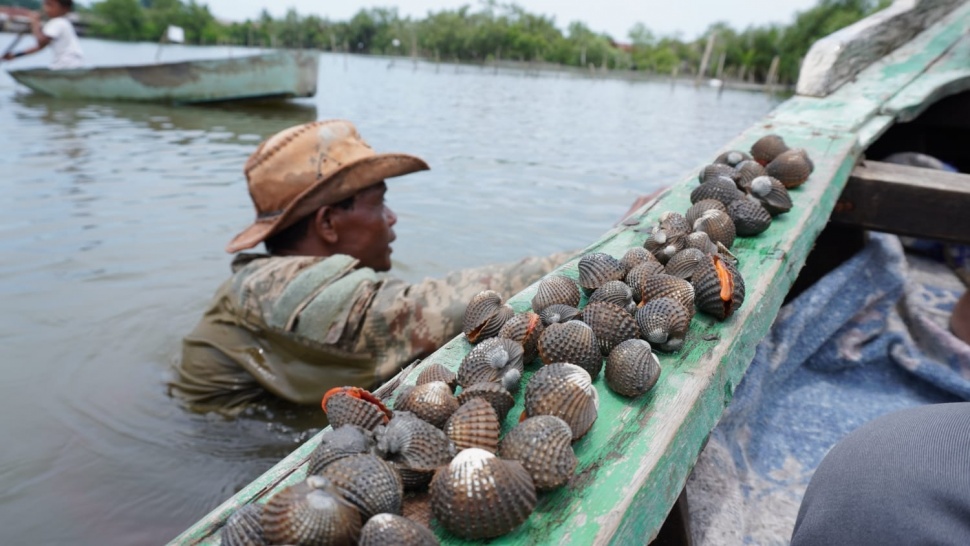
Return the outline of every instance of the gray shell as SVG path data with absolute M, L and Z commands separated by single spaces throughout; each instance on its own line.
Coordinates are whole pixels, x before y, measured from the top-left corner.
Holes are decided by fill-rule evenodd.
M 769 163 L 782 153 L 788 150 L 789 148 L 781 136 L 774 134 L 768 134 L 757 140 L 752 146 L 750 151 L 753 159 L 763 166 Z
M 615 348 L 608 358 L 605 374 L 606 383 L 613 391 L 623 396 L 632 397 L 640 396 L 653 388 L 660 376 L 660 368 L 658 360 L 651 350 L 650 344 L 642 340 L 629 340 Z
M 683 345 L 690 323 L 692 314 L 673 298 L 664 297 L 652 300 L 643 305 L 636 313 L 636 321 L 642 337 L 659 350 L 666 352 L 673 352 L 679 350 Z
M 745 152 L 738 150 L 729 150 L 719 155 L 714 162 L 728 165 L 732 167 L 735 167 L 743 161 L 752 159 L 750 155 Z
M 587 433 L 598 416 L 598 393 L 592 385 L 592 380 L 589 373 L 579 366 L 569 363 L 554 363 L 542 367 L 530 379 L 526 387 L 525 398 L 525 411 L 528 418 L 540 415 L 552 415 L 560 418 L 571 427 L 573 441 L 577 440 Z
M 478 383 L 462 390 L 458 397 L 459 403 L 462 405 L 469 403 L 475 398 L 481 398 L 486 401 L 493 407 L 500 422 L 504 420 L 509 412 L 515 404 L 515 400 L 511 393 L 502 386 L 496 383 Z
M 439 542 L 431 530 L 405 517 L 394 514 L 381 513 L 371 517 L 362 528 L 358 545 L 363 546 L 439 546 Z
M 662 213 L 659 219 L 659 226 L 669 234 L 680 235 L 685 235 L 691 231 L 691 225 L 684 216 L 679 213 L 671 211 L 667 211 Z
M 732 315 L 734 311 L 742 305 L 745 294 L 745 288 L 743 279 L 734 265 L 720 256 L 708 256 L 698 267 L 693 280 L 693 284 L 696 295 L 696 303 L 699 310 L 722 320 Z M 717 268 L 722 268 L 727 272 L 729 285 L 722 287 L 722 282 L 717 272 Z M 730 297 L 722 298 L 722 289 L 729 291 Z
M 694 288 L 691 283 L 683 279 L 669 275 L 664 274 L 649 277 L 643 287 L 643 305 L 654 299 L 665 297 L 669 297 L 677 301 L 690 311 L 694 309 Z
M 592 303 L 600 301 L 611 303 L 619 307 L 632 314 L 636 309 L 636 303 L 634 302 L 632 289 L 622 281 L 609 281 L 593 292 L 588 299 L 588 303 Z
M 531 476 L 537 490 L 546 491 L 557 488 L 565 484 L 573 474 L 578 464 L 578 460 L 571 446 L 572 432 L 567 423 L 558 417 L 547 415 L 539 415 L 525 420 L 516 425 L 502 440 L 500 452 L 502 458 L 515 460 L 521 463 Z
M 539 340 L 539 352 L 543 362 L 547 364 L 558 362 L 569 362 L 575 364 L 585 370 L 591 376 L 598 375 L 602 367 L 602 356 L 599 343 L 592 327 L 584 322 L 576 321 L 570 321 L 565 323 L 553 324 L 546 328 Z
M 502 298 L 496 291 L 486 290 L 475 295 L 466 307 L 463 318 L 463 332 L 472 344 L 496 335 L 501 326 L 495 316 L 502 306 Z
M 725 206 L 731 202 L 744 196 L 744 193 L 739 190 L 732 178 L 726 177 L 718 177 L 698 186 L 691 192 L 690 198 L 692 205 L 702 200 L 713 199 L 722 202 Z
M 557 323 L 564 323 L 578 318 L 581 312 L 575 307 L 567 305 L 556 304 L 550 306 L 543 310 L 540 314 L 543 324 L 547 327 L 552 324 Z
M 324 410 L 332 427 L 336 428 L 346 425 L 355 425 L 367 430 L 372 430 L 379 425 L 386 423 L 387 415 L 375 404 L 349 395 L 337 394 L 328 398 Z
M 553 275 L 543 278 L 539 283 L 536 293 L 531 302 L 532 307 L 535 312 L 539 313 L 551 305 L 558 304 L 563 304 L 577 307 L 581 299 L 579 288 L 575 281 L 567 277 L 560 275 Z
M 544 326 L 541 318 L 538 314 L 531 312 L 517 314 L 507 321 L 500 332 L 498 337 L 503 338 L 510 339 L 517 342 L 522 346 L 524 354 L 523 361 L 527 364 L 532 362 L 537 356 L 537 342 L 539 337 L 544 329 Z
M 768 212 L 774 216 L 790 211 L 793 205 L 789 192 L 781 182 L 771 177 L 766 176 L 757 178 L 753 181 L 750 189 L 752 197 L 756 198 Z
M 452 440 L 458 451 L 469 448 L 480 448 L 496 454 L 498 450 L 501 427 L 496 411 L 487 400 L 480 397 L 474 397 L 460 407 L 451 417 L 444 427 L 445 434 Z
M 694 231 L 702 231 L 708 234 L 712 242 L 723 244 L 727 249 L 732 246 L 736 236 L 736 229 L 733 222 L 727 213 L 715 210 L 708 210 L 702 214 L 700 218 L 694 223 Z
M 704 166 L 699 174 L 698 179 L 700 183 L 705 183 L 710 181 L 719 177 L 729 177 L 733 176 L 735 170 L 732 166 L 722 163 L 715 163 Z
M 649 251 L 645 248 L 641 247 L 633 247 L 626 252 L 620 261 L 620 262 L 627 274 L 635 267 L 643 263 L 650 262 L 657 262 L 656 257 Z
M 799 186 L 807 180 L 814 168 L 814 166 L 804 149 L 797 148 L 787 150 L 778 156 L 765 167 L 766 174 L 778 180 L 788 189 L 792 189 Z
M 759 176 L 765 175 L 765 171 L 764 167 L 755 161 L 751 160 L 747 160 L 737 165 L 733 178 L 738 188 L 745 191 L 750 187 L 751 181 Z
M 516 369 L 520 374 L 524 369 L 524 350 L 518 342 L 504 338 L 491 338 L 474 347 L 463 359 L 458 370 L 457 381 L 463 388 L 479 382 L 491 382 L 502 383 L 504 378 L 512 369 Z
M 349 456 L 368 452 L 373 447 L 374 443 L 372 434 L 360 427 L 352 425 L 344 425 L 339 427 L 326 430 L 321 435 L 320 443 L 311 453 L 308 463 L 308 475 L 317 474 L 328 465 L 338 460 Z
M 379 513 L 401 514 L 403 503 L 403 482 L 397 470 L 389 463 L 372 454 L 360 454 L 341 459 L 323 469 L 320 475 L 330 480 L 345 499 L 357 507 L 363 521 Z
M 653 254 L 659 263 L 664 264 L 677 252 L 683 248 L 686 233 L 671 233 L 659 226 L 655 226 L 644 243 L 644 248 Z
M 272 496 L 265 504 L 261 519 L 264 535 L 269 544 L 354 544 L 357 540 L 363 523 L 358 509 L 343 498 L 335 487 L 326 478 L 311 476 L 305 481 L 286 488 Z
M 687 236 L 685 248 L 694 248 L 700 250 L 706 254 L 714 254 L 718 252 L 718 247 L 710 238 L 708 234 L 704 232 L 694 232 Z
M 246 504 L 235 511 L 227 520 L 221 531 L 221 546 L 265 546 L 267 543 L 263 535 L 261 520 L 263 506 L 258 504 Z
M 649 277 L 655 275 L 664 273 L 664 265 L 657 262 L 650 262 L 633 268 L 627 275 L 624 282 L 631 288 L 633 298 L 636 302 L 640 302 L 643 298 L 642 287 Z
M 457 375 L 453 372 L 441 364 L 437 363 L 433 363 L 423 369 L 416 379 L 416 385 L 438 381 L 446 382 L 453 392 L 457 384 Z
M 435 469 L 451 460 L 455 453 L 454 445 L 443 431 L 407 412 L 398 412 L 386 426 L 378 427 L 375 431 L 376 445 L 373 450 L 374 454 L 391 463 L 399 472 L 406 490 L 418 489 L 425 486 L 431 478 Z
M 583 256 L 578 263 L 579 277 L 579 283 L 581 287 L 590 291 L 594 290 L 603 284 L 611 280 L 621 280 L 625 274 L 625 270 L 618 260 L 608 254 L 602 253 L 591 253 Z
M 686 220 L 689 222 L 692 230 L 694 224 L 701 216 L 705 211 L 713 209 L 719 210 L 723 212 L 727 211 L 726 206 L 720 201 L 716 199 L 703 199 L 693 204 L 688 209 L 685 216 Z
M 738 200 L 728 205 L 728 214 L 734 223 L 736 229 L 737 235 L 744 236 L 755 236 L 765 231 L 771 224 L 772 219 L 770 214 L 758 201 L 747 198 Z
M 395 410 L 412 412 L 416 416 L 439 428 L 443 427 L 448 418 L 458 409 L 459 404 L 450 387 L 444 381 L 435 381 L 416 386 L 397 399 L 395 405 Z
M 583 309 L 582 320 L 591 327 L 594 333 L 602 355 L 607 355 L 618 344 L 627 339 L 639 337 L 639 332 L 635 320 L 627 310 L 606 302 L 591 302 Z M 594 379 L 599 371 L 598 367 L 595 373 L 587 370 Z
M 694 248 L 685 248 L 673 257 L 665 266 L 665 273 L 674 276 L 687 280 L 689 281 L 699 261 L 706 253 Z

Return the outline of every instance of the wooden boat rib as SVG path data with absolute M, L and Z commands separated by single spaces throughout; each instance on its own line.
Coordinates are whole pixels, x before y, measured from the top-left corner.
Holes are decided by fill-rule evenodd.
M 766 335 L 819 233 L 825 226 L 850 177 L 859 178 L 859 162 L 864 151 L 896 122 L 910 117 L 941 97 L 970 89 L 970 4 L 960 4 L 902 46 L 857 72 L 852 81 L 826 91 L 823 97 L 795 96 L 726 145 L 723 150 L 746 149 L 767 132 L 782 134 L 789 146 L 806 148 L 816 165 L 809 181 L 791 193 L 795 206 L 790 213 L 777 217 L 769 230 L 755 238 L 739 238 L 732 250 L 738 256 L 748 292 L 744 305 L 725 323 L 697 314 L 682 352 L 672 355 L 660 355 L 662 374 L 653 392 L 632 402 L 611 392 L 600 378 L 594 382 L 600 397 L 599 417 L 588 434 L 574 445 L 580 463 L 571 482 L 559 490 L 542 494 L 535 512 L 516 530 L 491 544 L 642 544 L 655 538 L 668 513 L 675 504 L 706 441 L 751 362 L 758 342 Z M 218 544 L 219 531 L 228 516 L 245 503 L 263 502 L 279 489 L 305 479 L 307 458 L 319 441 L 319 434 L 175 539 L 176 544 Z M 603 251 L 619 257 L 629 247 L 642 245 L 648 230 L 665 210 L 685 211 L 696 180 L 696 170 L 584 251 Z M 472 346 L 460 335 L 427 359 L 402 372 L 387 390 L 414 382 L 421 369 L 433 362 L 455 369 Z M 536 288 L 536 284 L 508 300 L 518 313 L 528 309 Z M 578 257 L 561 266 L 555 273 L 577 278 Z M 443 545 L 465 543 L 431 523 Z M 523 409 L 521 395 L 502 429 L 509 430 Z M 700 162 L 697 169 L 713 160 L 714 155 Z
M 64 70 L 36 69 L 14 70 L 8 73 L 19 82 L 37 92 L 60 98 L 78 98 L 183 103 L 275 99 L 313 96 L 317 92 L 318 56 L 315 52 L 297 51 L 277 51 L 270 53 L 241 57 L 144 65 L 91 68 Z

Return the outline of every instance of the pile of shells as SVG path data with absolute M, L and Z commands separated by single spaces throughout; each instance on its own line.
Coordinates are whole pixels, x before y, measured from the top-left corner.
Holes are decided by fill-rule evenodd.
M 601 373 L 609 390 L 632 399 L 650 393 L 662 372 L 656 352 L 671 353 L 684 348 L 695 311 L 726 321 L 744 303 L 745 285 L 731 249 L 737 238 L 756 236 L 769 228 L 773 218 L 792 209 L 789 191 L 805 182 L 814 167 L 804 150 L 790 149 L 779 135 L 765 135 L 748 152 L 730 150 L 702 169 L 688 211 L 666 212 L 650 227 L 642 247 L 629 248 L 622 257 L 592 251 L 579 259 L 577 279 L 557 273 L 538 282 L 530 311 L 517 313 L 494 291 L 482 291 L 469 302 L 463 320 L 463 334 L 473 346 L 454 371 L 438 363 L 425 363 L 413 386 L 399 388 L 392 410 L 368 391 L 355 387 L 332 388 L 321 401 L 332 427 L 320 435 L 320 443 L 309 457 L 306 480 L 277 492 L 264 503 L 244 506 L 228 519 L 222 532 L 223 544 L 439 544 L 431 530 L 403 516 L 404 494 L 426 494 L 435 520 L 450 533 L 467 540 L 488 539 L 511 532 L 528 519 L 542 493 L 562 487 L 572 479 L 579 463 L 572 445 L 589 434 L 598 416 L 599 394 L 594 384 Z M 521 416 L 508 417 L 520 394 L 524 409 Z M 535 370 L 522 389 L 527 370 Z

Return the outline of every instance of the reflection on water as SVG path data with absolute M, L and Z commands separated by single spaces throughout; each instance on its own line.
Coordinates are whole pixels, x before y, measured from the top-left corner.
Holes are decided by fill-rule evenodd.
M 724 142 L 765 114 L 774 103 L 761 95 L 604 80 L 534 77 L 516 73 L 389 66 L 387 60 L 322 55 L 318 96 L 310 100 L 252 106 L 191 107 L 53 100 L 31 94 L 0 73 L 0 187 L 6 207 L 0 223 L 0 355 L 6 371 L 0 386 L 0 436 L 6 439 L 0 454 L 0 535 L 4 544 L 152 544 L 170 539 L 271 466 L 311 434 L 322 416 L 318 408 L 265 407 L 233 420 L 185 412 L 164 390 L 182 335 L 191 329 L 215 288 L 230 273 L 224 245 L 253 218 L 241 167 L 260 140 L 283 128 L 314 119 L 339 117 L 353 120 L 376 150 L 413 152 L 429 161 L 433 170 L 391 181 L 388 199 L 398 216 L 395 273 L 411 280 L 450 269 L 581 247 L 601 235 L 638 195 L 675 181 L 713 156 Z M 157 46 L 83 40 L 88 57 L 95 65 L 151 62 Z M 173 47 L 163 58 L 196 58 L 233 53 L 221 48 Z M 0 51 L 11 36 L 0 34 Z

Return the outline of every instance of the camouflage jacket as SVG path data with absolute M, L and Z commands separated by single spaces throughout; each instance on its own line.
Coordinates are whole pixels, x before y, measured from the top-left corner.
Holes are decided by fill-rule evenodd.
M 506 298 L 524 289 L 571 256 L 567 252 L 544 258 L 528 258 L 514 264 L 488 266 L 454 272 L 442 279 L 427 279 L 414 285 L 391 277 L 380 277 L 370 268 L 357 268 L 357 261 L 349 256 L 313 257 L 275 257 L 253 254 L 240 254 L 233 263 L 234 274 L 219 289 L 199 324 L 183 341 L 182 357 L 176 366 L 178 378 L 169 385 L 196 410 L 232 411 L 269 393 L 302 404 L 319 403 L 324 393 L 331 387 L 349 385 L 374 388 L 415 360 L 426 356 L 460 333 L 465 306 L 476 293 L 486 289 L 496 290 Z

